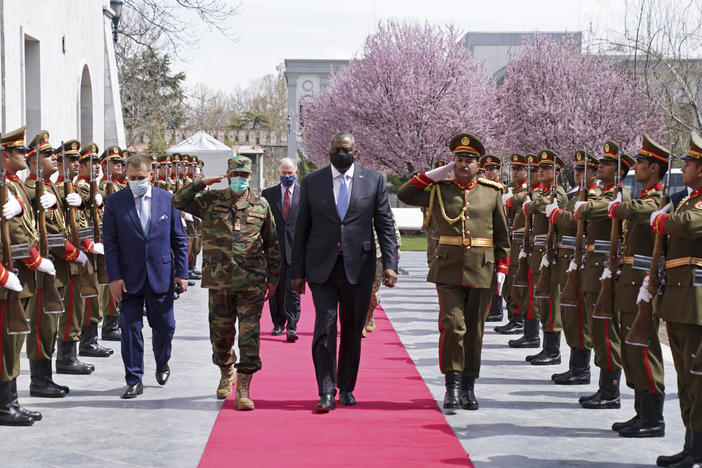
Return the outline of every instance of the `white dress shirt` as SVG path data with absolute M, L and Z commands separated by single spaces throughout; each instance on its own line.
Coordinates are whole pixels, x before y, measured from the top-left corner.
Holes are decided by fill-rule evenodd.
M 143 196 L 143 206 L 146 211 L 151 214 L 151 205 L 152 189 L 152 185 L 150 184 L 146 192 Z M 141 213 L 141 209 L 139 196 L 133 194 L 135 205 L 140 223 L 141 221 L 140 217 Z
M 352 187 L 355 164 L 352 164 L 348 170 L 344 173 L 339 172 L 333 165 L 329 166 L 331 167 L 333 187 L 334 197 L 335 203 L 337 203 L 338 194 L 340 189 L 341 183 L 341 176 L 343 175 L 347 176 L 346 180 L 347 190 L 347 203 L 348 201 L 347 207 L 350 202 L 350 198 Z

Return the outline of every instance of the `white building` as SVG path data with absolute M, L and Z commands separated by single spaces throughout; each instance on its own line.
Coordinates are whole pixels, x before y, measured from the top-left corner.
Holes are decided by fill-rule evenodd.
M 50 131 L 52 145 L 56 146 L 63 140 L 77 138 L 84 142 L 94 141 L 101 149 L 110 144 L 125 145 L 125 138 L 112 33 L 112 19 L 114 12 L 110 7 L 110 0 L 0 0 L 0 128 L 3 132 L 27 125 L 27 143 L 41 128 Z

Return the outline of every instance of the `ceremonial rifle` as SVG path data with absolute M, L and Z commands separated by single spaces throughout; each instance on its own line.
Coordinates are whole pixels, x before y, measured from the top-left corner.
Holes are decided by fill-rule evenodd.
M 532 229 L 531 216 L 525 213 L 526 211 L 523 204 L 521 208 L 525 216 L 524 225 L 524 237 L 522 245 L 522 249 L 526 253 L 526 257 L 520 257 L 518 260 L 518 267 L 513 286 L 521 288 L 529 286 L 529 273 L 528 271 L 529 259 L 532 250 L 531 239 L 531 231 Z M 527 197 L 530 201 L 532 195 L 531 172 L 531 161 L 527 158 Z M 525 199 L 524 203 L 528 202 Z
M 666 241 L 666 234 L 659 233 L 655 235 L 653 251 L 650 261 L 650 267 L 648 273 L 648 291 L 651 296 L 651 300 L 647 302 L 643 301 L 638 303 L 638 310 L 631 327 L 626 337 L 626 343 L 633 346 L 648 347 L 650 340 L 652 325 L 654 321 L 653 314 L 653 301 L 656 300 L 660 289 L 662 272 L 660 267 L 664 265 L 664 253 Z M 673 147 L 671 144 L 668 159 L 668 170 L 666 174 L 666 182 L 663 190 L 663 194 L 659 201 L 658 209 L 663 208 L 666 204 L 670 202 L 671 166 L 674 158 L 673 153 Z M 701 355 L 698 351 L 697 356 Z
M 111 176 L 110 172 L 110 168 L 109 149 L 106 154 L 105 166 L 106 172 L 106 181 L 105 192 L 107 197 L 115 192 L 114 185 Z
M 551 267 L 556 255 L 555 236 L 556 230 L 554 224 L 549 222 L 549 225 L 547 237 L 546 257 L 548 262 L 548 268 L 541 268 L 539 279 L 535 288 L 534 296 L 537 298 L 550 298 L 551 282 Z M 557 194 L 556 190 L 558 186 L 557 177 L 557 165 L 555 156 L 554 155 L 553 168 L 553 180 L 551 184 L 551 188 L 550 203 L 552 204 L 557 198 Z
M 180 171 L 181 166 L 182 162 L 178 161 L 175 163 L 176 169 L 176 176 L 175 189 L 174 193 L 179 191 L 182 187 L 182 181 Z
M 6 319 L 6 323 L 7 333 L 11 335 L 24 334 L 30 333 L 29 319 L 27 317 L 22 306 L 19 296 L 19 292 L 8 289 L 5 301 Z M 11 240 L 9 228 L 9 220 L 3 216 L 0 222 L 0 226 L 2 245 L 2 262 L 5 268 L 10 272 L 17 273 L 13 263 Z M 6 176 L 6 169 L 0 156 L 0 207 L 4 207 L 9 198 L 9 186 Z M 0 143 L 0 153 L 4 149 Z
M 566 283 L 562 292 L 560 300 L 561 305 L 570 306 L 577 306 L 579 297 L 580 284 L 579 283 L 579 272 L 581 268 L 583 260 L 583 238 L 585 234 L 585 221 L 581 217 L 577 223 L 573 261 L 577 267 L 573 270 L 566 271 Z M 588 161 L 588 154 L 585 150 L 583 158 L 584 161 L 583 174 L 580 186 L 578 201 L 582 202 L 587 201 L 588 186 L 587 183 Z
M 609 277 L 601 280 L 602 285 L 594 308 L 592 317 L 598 319 L 611 320 L 614 316 L 614 281 L 619 269 L 619 238 L 621 221 L 611 218 L 611 224 L 610 239 L 608 247 L 608 268 L 610 272 Z M 617 156 L 617 172 L 615 175 L 615 184 L 613 196 L 614 201 L 621 192 L 622 179 L 621 178 L 621 149 L 618 149 Z M 598 251 L 596 244 L 595 251 Z
M 96 199 L 98 192 L 98 188 L 97 175 L 93 169 L 93 154 L 91 150 L 89 158 L 90 170 L 90 193 L 91 215 L 91 219 L 93 226 L 93 242 L 102 244 L 103 242 L 99 212 L 99 207 L 97 206 Z M 104 285 L 109 284 L 109 282 L 104 255 L 95 254 L 93 257 L 97 275 L 97 281 L 99 285 Z

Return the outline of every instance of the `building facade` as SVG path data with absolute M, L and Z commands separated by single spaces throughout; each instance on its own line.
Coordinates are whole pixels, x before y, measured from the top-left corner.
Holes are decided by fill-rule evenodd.
M 0 0 L 0 130 L 5 132 L 27 124 L 27 135 L 30 140 L 41 128 L 50 131 L 52 145 L 56 145 L 62 140 L 77 138 L 84 142 L 95 142 L 102 148 L 110 144 L 125 145 L 125 138 L 117 71 L 112 35 L 112 20 L 114 13 L 108 0 Z

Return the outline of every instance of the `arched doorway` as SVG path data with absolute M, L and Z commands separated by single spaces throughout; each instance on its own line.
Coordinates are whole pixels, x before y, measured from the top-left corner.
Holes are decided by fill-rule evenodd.
M 93 112 L 92 91 L 92 87 L 90 75 L 87 65 L 84 65 L 82 72 L 80 90 L 80 102 L 79 123 L 80 133 L 79 137 L 82 143 L 85 143 L 93 141 Z

